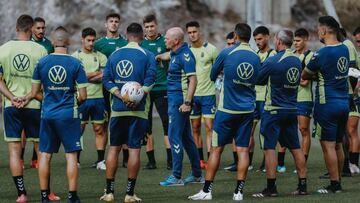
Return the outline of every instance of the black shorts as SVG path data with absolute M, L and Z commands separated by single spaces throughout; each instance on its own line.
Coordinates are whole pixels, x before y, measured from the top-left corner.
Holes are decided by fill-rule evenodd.
M 167 135 L 168 133 L 168 121 L 169 123 L 168 114 L 168 110 L 167 91 L 165 90 L 162 90 L 158 91 L 151 91 L 150 94 L 150 102 L 151 100 L 148 118 L 148 122 L 147 134 L 152 134 L 152 116 L 153 106 L 155 103 L 156 108 L 162 122 L 163 129 L 164 133 L 164 135 Z

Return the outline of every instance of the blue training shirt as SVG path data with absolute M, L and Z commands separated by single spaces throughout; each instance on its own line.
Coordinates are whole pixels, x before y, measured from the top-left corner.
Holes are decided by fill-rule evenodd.
M 316 87 L 316 91 L 315 102 L 319 104 L 325 104 L 329 101 L 337 101 L 341 100 L 348 103 L 349 95 L 348 96 L 349 91 L 348 82 L 349 54 L 348 48 L 342 44 L 338 44 L 336 45 L 323 47 L 319 51 L 315 53 L 305 69 L 305 70 L 311 74 L 317 74 L 319 80 Z
M 167 91 L 168 89 L 168 94 L 174 94 L 187 95 L 188 85 L 188 81 L 187 77 L 192 75 L 196 75 L 196 65 L 195 58 L 189 47 L 187 43 L 183 43 L 183 45 L 174 52 L 170 52 L 170 61 L 168 74 L 167 78 L 168 80 L 168 84 Z
M 142 85 L 145 92 L 148 93 L 151 89 L 155 82 L 156 74 L 156 63 L 154 54 L 147 50 L 140 47 L 136 42 L 129 42 L 127 45 L 117 50 L 109 57 L 104 71 L 103 80 L 103 84 L 108 91 L 112 93 L 117 90 L 121 90 L 122 86 L 129 81 L 135 81 Z M 129 109 L 122 100 L 114 96 L 112 98 L 112 107 L 111 117 L 120 116 L 133 116 L 147 119 L 150 102 L 149 98 L 146 94 L 142 100 L 137 106 L 136 109 Z
M 224 73 L 224 77 L 219 100 L 218 110 L 221 111 L 233 114 L 249 113 L 254 111 L 255 107 L 256 94 L 255 93 L 255 86 L 257 79 L 259 70 L 261 66 L 261 62 L 259 56 L 250 47 L 248 43 L 239 43 L 231 47 L 222 50 L 216 60 L 212 68 L 210 77 L 212 81 L 215 81 L 218 75 L 223 71 Z
M 81 63 L 78 59 L 66 54 L 57 54 L 53 53 L 40 60 L 36 67 L 32 77 L 32 83 L 37 83 L 43 85 L 44 96 L 42 104 L 42 118 L 53 119 L 60 119 L 58 120 L 73 118 L 78 118 L 77 101 L 76 94 L 77 96 L 77 88 L 81 88 L 87 86 L 87 76 Z
M 297 110 L 297 96 L 298 88 L 300 81 L 302 67 L 300 59 L 289 49 L 287 49 L 279 52 L 275 55 L 267 59 L 263 64 L 260 70 L 258 81 L 258 84 L 263 85 L 267 84 L 266 91 L 265 105 L 264 109 L 268 111 L 279 109 L 290 109 Z

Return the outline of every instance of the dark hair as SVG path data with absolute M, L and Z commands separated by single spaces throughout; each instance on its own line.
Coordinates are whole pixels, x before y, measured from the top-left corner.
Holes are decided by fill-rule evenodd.
M 234 31 L 230 32 L 226 35 L 226 39 L 233 39 L 234 37 L 234 32 L 232 32 Z
M 267 27 L 263 26 L 258 26 L 258 28 L 257 26 L 253 32 L 253 36 L 255 36 L 259 34 L 268 35 L 270 34 L 269 29 Z
M 106 21 L 110 18 L 118 18 L 120 20 L 121 19 L 119 14 L 115 13 L 111 13 L 106 16 Z
M 308 38 L 309 38 L 309 32 L 304 28 L 300 28 L 296 30 L 294 34 L 295 37 Z
M 240 39 L 245 41 L 248 42 L 250 40 L 251 36 L 251 28 L 248 24 L 244 23 L 239 23 L 237 24 L 236 24 L 234 32 Z
M 142 26 L 138 23 L 132 23 L 127 27 L 126 32 L 128 35 L 132 35 L 136 37 L 142 37 L 143 35 L 143 31 Z
M 45 20 L 41 17 L 35 17 L 34 19 L 34 23 L 41 22 L 45 24 Z
M 338 34 L 340 27 L 339 23 L 331 16 L 323 16 L 318 19 L 319 24 L 327 27 L 331 30 L 333 34 Z
M 195 27 L 199 28 L 200 26 L 199 22 L 195 21 L 191 21 L 185 24 L 187 25 L 185 26 L 187 30 L 188 27 Z
M 33 26 L 34 22 L 33 18 L 29 15 L 24 14 L 20 16 L 19 16 L 16 23 L 16 28 L 20 31 L 26 32 L 31 30 L 32 26 Z
M 157 20 L 155 14 L 150 14 L 146 15 L 143 19 L 143 24 L 147 23 L 154 22 L 157 24 Z
M 82 38 L 84 38 L 88 36 L 92 36 L 96 37 L 96 32 L 93 28 L 89 27 L 88 27 L 82 30 Z
M 353 35 L 354 36 L 360 33 L 360 26 L 358 27 L 354 30 Z

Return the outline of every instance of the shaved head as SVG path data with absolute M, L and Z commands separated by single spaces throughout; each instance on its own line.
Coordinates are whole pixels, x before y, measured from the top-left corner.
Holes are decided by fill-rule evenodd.
M 165 43 L 167 48 L 172 50 L 173 51 L 174 51 L 182 45 L 184 41 L 184 31 L 179 27 L 174 27 L 167 30 L 165 37 Z
M 174 28 L 170 28 L 166 33 L 171 39 L 175 39 L 183 41 L 184 39 L 184 31 L 179 27 L 172 27 Z
M 59 26 L 54 31 L 52 35 L 52 42 L 55 48 L 56 47 L 67 47 L 69 44 L 69 34 L 65 27 Z

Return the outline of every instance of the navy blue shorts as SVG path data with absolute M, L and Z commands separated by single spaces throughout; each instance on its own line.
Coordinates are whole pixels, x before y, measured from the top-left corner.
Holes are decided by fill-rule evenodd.
M 256 106 L 254 112 L 254 120 L 258 120 L 257 121 L 261 119 L 262 115 L 262 114 L 264 111 L 264 109 L 265 101 L 256 101 Z
M 250 139 L 251 131 L 253 123 L 253 113 L 241 114 L 231 114 L 219 111 L 215 114 L 214 127 L 212 137 L 212 147 L 222 147 L 232 142 L 234 138 L 236 146 L 241 147 L 248 147 Z
M 21 141 L 21 135 L 23 130 L 24 130 L 27 141 L 34 141 L 39 142 L 39 131 L 40 125 L 41 109 L 30 109 L 24 108 L 18 109 L 15 107 L 6 107 L 3 114 L 4 118 L 4 133 L 5 141 L 11 142 L 12 141 Z
M 66 119 L 62 120 L 56 119 L 50 119 L 42 118 L 40 128 L 40 138 L 39 149 L 41 152 L 52 153 L 57 153 L 62 142 L 64 147 L 65 153 L 69 153 L 78 151 L 82 150 L 80 139 L 81 133 L 80 122 L 79 118 Z
M 314 109 L 314 118 L 316 121 L 316 136 L 322 141 L 336 141 L 337 143 L 341 143 L 346 132 L 346 127 L 348 116 L 350 111 L 348 102 L 340 101 L 334 102 L 328 102 L 325 104 L 315 104 Z
M 272 111 L 264 111 L 263 116 L 261 122 L 260 132 L 264 137 L 264 143 L 263 150 L 271 149 L 275 149 L 278 141 L 282 147 L 286 147 L 291 150 L 294 149 L 300 149 L 299 139 L 298 134 L 298 129 L 297 110 L 274 110 Z
M 298 116 L 305 116 L 311 118 L 313 109 L 313 104 L 314 106 L 313 102 L 297 102 L 297 107 L 298 111 L 297 109 Z
M 130 116 L 120 116 L 116 117 L 111 117 L 110 122 L 110 146 L 120 146 L 123 144 L 127 144 L 129 148 L 134 149 L 140 149 L 141 147 L 141 141 L 144 136 L 145 135 L 148 123 L 148 120 L 142 118 Z
M 192 111 L 190 117 L 193 119 L 200 118 L 201 116 L 205 118 L 214 118 L 215 113 L 216 109 L 216 99 L 215 95 L 211 95 L 209 96 L 194 96 L 193 100 L 193 104 Z
M 100 99 L 88 99 L 83 103 L 79 106 L 79 112 L 81 120 L 81 123 L 86 123 L 90 120 L 93 123 L 103 124 L 104 123 L 107 116 L 107 110 L 106 112 L 105 102 L 103 98 L 98 98 Z

